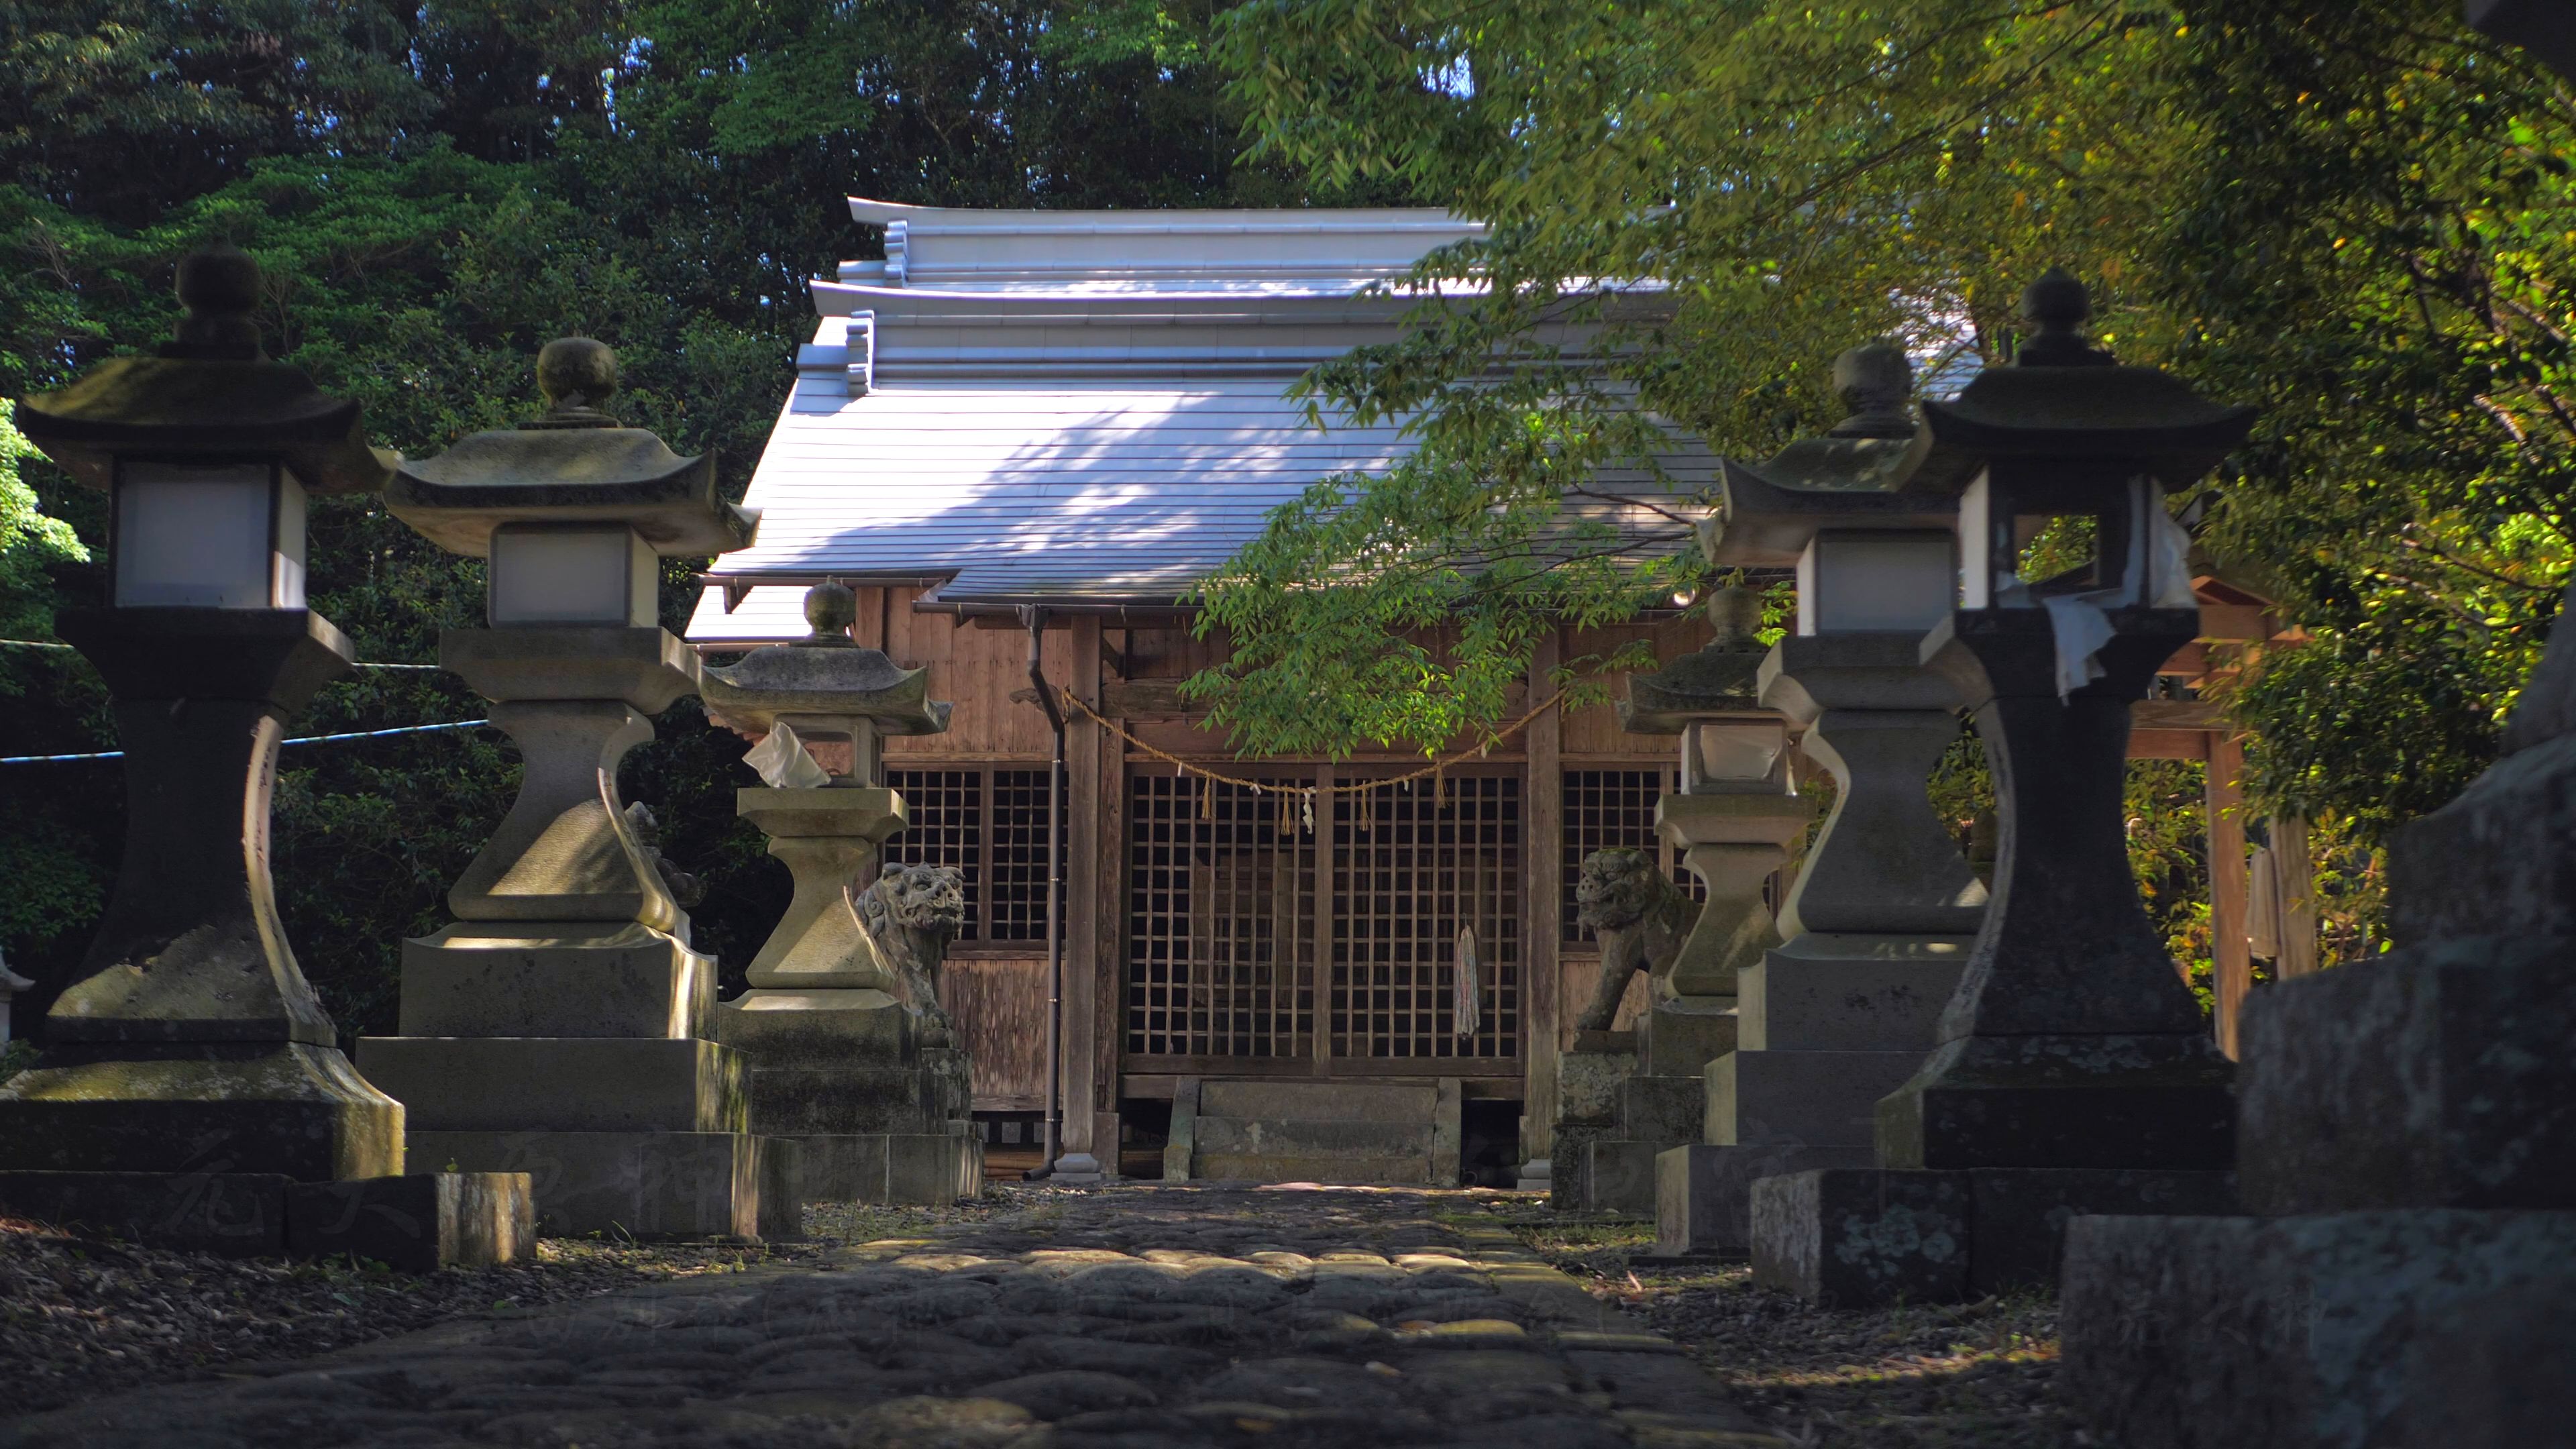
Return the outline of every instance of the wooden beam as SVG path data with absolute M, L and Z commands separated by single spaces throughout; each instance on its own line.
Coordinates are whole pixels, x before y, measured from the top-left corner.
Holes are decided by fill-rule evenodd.
M 1092 1151 L 1114 1176 L 1118 1143 L 1097 1141 L 1095 1114 L 1115 1101 L 1103 1101 L 1106 1081 L 1095 1008 L 1108 965 L 1099 951 L 1100 853 L 1094 832 L 1101 812 L 1100 728 L 1080 712 L 1068 710 L 1064 815 L 1064 877 L 1063 1048 L 1061 1062 L 1067 1152 Z M 1069 621 L 1072 644 L 1068 677 L 1061 682 L 1078 697 L 1096 708 L 1101 689 L 1101 624 L 1097 618 L 1077 617 Z
M 1525 1161 L 1550 1157 L 1560 1055 L 1559 1032 L 1562 838 L 1562 711 L 1552 710 L 1532 722 L 1525 731 L 1524 836 L 1523 966 L 1524 1074 L 1522 1141 Z M 1533 657 L 1528 686 L 1534 698 L 1544 698 L 1552 686 L 1548 677 L 1560 658 L 1560 637 L 1553 632 L 1540 641 Z
M 1101 691 L 1101 711 L 1112 718 L 1133 719 L 1191 718 L 1205 714 L 1205 707 L 1183 700 L 1179 693 L 1180 680 L 1122 680 L 1105 684 Z
M 2275 972 L 2282 980 L 2309 974 L 2319 970 L 2319 915 L 2314 883 L 2314 869 L 2309 822 L 2300 816 L 2281 816 L 2270 821 L 2270 836 L 2283 896 L 2281 916 L 2281 952 L 2275 963 Z
M 2131 729 L 2198 730 L 2223 730 L 2229 727 L 2218 705 L 2209 701 L 2145 699 L 2131 706 Z
M 2251 985 L 2251 957 L 2247 936 L 2248 880 L 2246 836 L 2241 789 L 2243 754 L 2241 739 L 2230 734 L 2212 737 L 2207 768 L 2206 797 L 2215 995 L 2214 1028 L 2219 1047 L 2231 1058 L 2237 1055 L 2241 1007 Z
M 2132 729 L 2126 756 L 2131 759 L 2160 759 L 2203 760 L 2207 758 L 2209 732 L 2194 730 Z
M 2205 641 L 2266 642 L 2272 637 L 2273 627 L 2268 611 L 2259 605 L 2203 603 L 2199 606 L 2200 620 L 2198 638 Z

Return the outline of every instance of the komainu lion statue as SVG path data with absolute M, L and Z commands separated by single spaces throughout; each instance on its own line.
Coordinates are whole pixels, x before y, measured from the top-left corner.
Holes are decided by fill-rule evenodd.
M 1602 943 L 1602 969 L 1594 999 L 1575 1024 L 1579 1031 L 1610 1030 L 1633 973 L 1645 970 L 1651 979 L 1669 971 L 1701 908 L 1661 871 L 1650 853 L 1633 848 L 1596 851 L 1581 862 L 1576 894 L 1578 922 Z
M 940 1001 L 940 976 L 945 950 L 961 929 L 964 914 L 963 877 L 956 868 L 923 864 L 888 864 L 875 882 L 852 898 L 852 910 L 895 984 L 894 993 L 907 1009 L 923 1019 L 928 1045 L 948 1045 L 955 1040 L 954 1024 Z

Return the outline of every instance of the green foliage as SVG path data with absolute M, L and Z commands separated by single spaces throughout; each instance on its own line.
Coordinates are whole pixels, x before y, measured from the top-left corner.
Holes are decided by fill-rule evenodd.
M 1549 527 L 1544 457 L 1570 478 L 1635 446 L 1603 444 L 1601 413 L 1536 339 L 1586 279 L 1621 278 L 1662 288 L 1670 320 L 1600 318 L 1609 377 L 1591 386 L 1703 434 L 1720 452 L 1756 457 L 1833 419 L 1822 373 L 1841 347 L 1892 334 L 1932 366 L 2008 357 L 2018 288 L 2060 261 L 2092 286 L 2099 342 L 2265 411 L 2255 440 L 2202 495 L 2179 501 L 2222 572 L 2278 601 L 2316 642 L 2266 654 L 2228 705 L 2255 736 L 2249 787 L 2257 808 L 2337 817 L 2361 848 L 2451 795 L 2492 757 L 2498 722 L 2531 667 L 2569 566 L 2571 275 L 2576 275 L 2576 96 L 2522 56 L 2466 31 L 2448 0 L 2278 0 L 1964 8 L 1938 0 L 1527 0 L 1252 0 L 1220 24 L 1218 46 L 1260 157 L 1309 170 L 1326 185 L 1392 187 L 1490 222 L 1491 240 L 1432 258 L 1415 280 L 1444 294 L 1439 324 L 1315 378 L 1319 402 L 1408 419 L 1443 444 L 1421 470 L 1341 486 L 1349 523 L 1311 502 L 1284 515 L 1209 596 L 1248 661 L 1240 677 L 1201 680 L 1239 744 L 1316 747 L 1491 724 L 1499 693 L 1549 612 L 1616 619 L 1690 579 L 1687 552 L 1626 590 L 1604 577 L 1573 588 L 1530 560 Z M 1369 631 L 1403 629 L 1451 601 L 1483 630 L 1424 658 Z M 1362 599 L 1285 588 L 1285 568 L 1339 558 Z M 1440 571 L 1502 558 L 1491 598 Z M 1396 691 L 1362 709 L 1317 709 L 1318 699 L 1352 686 Z
M 363 406 L 370 441 L 419 457 L 535 411 L 532 357 L 549 338 L 583 332 L 618 346 L 625 377 L 615 412 L 717 462 L 722 485 L 739 497 L 813 323 L 804 283 L 871 247 L 843 209 L 849 192 L 947 205 L 1159 205 L 1296 199 L 1288 180 L 1232 161 L 1235 122 L 1204 53 L 1208 6 L 967 0 L 897 5 L 815 0 L 498 0 L 419 4 L 0 3 L 0 387 L 8 397 L 63 384 L 102 358 L 165 340 L 176 311 L 167 291 L 176 258 L 208 238 L 229 238 L 260 260 L 270 285 L 259 314 L 268 350 Z M 277 784 L 274 865 L 289 937 L 345 1032 L 390 1030 L 398 944 L 444 921 L 443 895 L 516 792 L 516 751 L 486 729 L 286 750 Z M 0 938 L 22 972 L 57 985 L 85 948 L 124 829 L 113 763 L 3 767 Z M 737 976 L 785 903 L 785 874 L 730 806 L 742 748 L 684 701 L 626 763 L 621 787 L 657 810 L 672 859 L 711 880 L 694 938 Z M 440 629 L 480 619 L 481 567 L 433 549 L 369 498 L 318 502 L 311 524 L 311 596 L 372 661 L 430 662 Z M 0 473 L 0 608 L 40 638 L 56 601 L 96 598 L 105 508 L 42 460 L 26 461 L 23 498 Z M 0 648 L 0 754 L 111 748 L 103 691 L 77 655 Z M 291 722 L 293 735 L 472 719 L 487 707 L 445 674 L 361 670 Z M 700 560 L 670 561 L 664 621 L 684 619 Z
M 45 566 L 60 562 L 87 562 L 89 553 L 67 522 L 43 514 L 35 494 L 21 479 L 20 460 L 38 455 L 14 425 L 14 403 L 0 397 L 0 637 L 23 640 L 49 638 L 53 587 Z M 8 689 L 12 681 L 0 675 L 0 690 Z

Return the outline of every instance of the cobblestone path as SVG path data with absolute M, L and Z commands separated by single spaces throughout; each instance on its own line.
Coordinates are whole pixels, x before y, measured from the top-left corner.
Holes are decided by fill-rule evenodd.
M 1531 1256 L 1462 1193 L 1140 1185 L 1033 1196 L 1026 1207 L 925 1238 L 856 1246 L 815 1264 L 685 1280 L 515 1315 L 466 1320 L 299 1363 L 236 1368 L 235 1377 L 127 1395 L 0 1425 L 0 1446 L 371 1446 L 844 1446 L 871 1449 L 1176 1449 L 1180 1446 L 1469 1446 L 1535 1449 L 1785 1445 L 1735 1408 L 1690 1361 Z

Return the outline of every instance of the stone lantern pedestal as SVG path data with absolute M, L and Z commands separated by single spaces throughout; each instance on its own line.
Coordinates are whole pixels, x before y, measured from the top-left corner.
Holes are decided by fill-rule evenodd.
M 284 727 L 321 686 L 347 674 L 355 651 L 335 626 L 301 605 L 304 491 L 370 491 L 385 470 L 360 439 L 356 406 L 320 395 L 300 372 L 263 359 L 246 312 L 258 295 L 257 270 L 238 252 L 215 252 L 183 263 L 180 294 L 192 311 L 163 357 L 117 359 L 66 391 L 27 399 L 26 432 L 78 477 L 113 489 L 121 520 L 113 562 L 115 596 L 154 603 L 63 611 L 56 627 L 107 682 L 124 759 L 128 812 L 125 854 L 95 942 L 47 1015 L 39 1065 L 0 1084 L 0 1210 L 190 1248 L 238 1254 L 363 1255 L 409 1271 L 510 1259 L 532 1246 L 526 1179 L 505 1174 L 405 1175 L 404 1108 L 357 1074 L 288 944 L 270 874 L 271 791 Z
M 361 1041 L 360 1067 L 408 1107 L 410 1151 L 429 1159 L 532 1175 L 540 1220 L 549 1233 L 623 1232 L 646 1237 L 796 1237 L 801 1231 L 794 1148 L 750 1133 L 744 1058 L 714 1039 L 715 961 L 689 948 L 687 917 L 662 871 L 649 823 L 621 801 L 615 782 L 622 757 L 652 737 L 650 718 L 699 688 L 695 655 L 651 620 L 658 553 L 716 553 L 748 542 L 751 522 L 716 499 L 711 464 L 673 456 L 651 433 L 621 428 L 593 407 L 615 388 L 614 360 L 595 342 L 550 344 L 538 370 L 553 410 L 526 428 L 471 435 L 441 457 L 405 465 L 388 490 L 394 513 L 445 548 L 490 558 L 492 628 L 446 630 L 440 660 L 485 699 L 524 757 L 522 788 L 509 813 L 448 895 L 455 924 L 404 945 L 399 1035 Z
M 1987 895 L 1927 799 L 1927 778 L 1958 733 L 1956 688 L 1917 661 L 1921 630 L 1948 616 L 1957 591 L 1952 499 L 1902 486 L 1913 434 L 1910 367 L 1896 346 L 1872 343 L 1839 356 L 1833 376 L 1852 414 L 1821 438 L 1798 441 L 1759 465 L 1726 464 L 1723 511 L 1702 525 L 1703 549 L 1716 564 L 1797 568 L 1798 622 L 1760 667 L 1760 699 L 1803 731 L 1803 750 L 1836 778 L 1834 805 L 1780 913 L 1781 943 L 1738 972 L 1737 1041 L 1706 1068 L 1706 1114 L 1701 1139 L 1657 1159 L 1658 1255 L 1742 1257 L 1750 1251 L 1752 1183 L 1794 1171 L 1871 1166 L 1876 1101 L 1908 1080 L 1935 1043 L 1938 1017 L 1957 986 Z
M 1736 1049 L 1738 971 L 1780 940 L 1764 890 L 1814 816 L 1815 799 L 1796 794 L 1789 773 L 1787 724 L 1757 701 L 1759 595 L 1729 588 L 1710 599 L 1718 636 L 1709 646 L 1629 685 L 1621 719 L 1632 732 L 1680 735 L 1684 789 L 1658 800 L 1655 829 L 1703 886 L 1706 895 L 1668 962 L 1637 961 L 1631 933 L 1594 931 L 1604 939 L 1604 984 L 1559 1067 L 1560 1100 L 1553 1161 L 1572 1167 L 1553 1176 L 1550 1195 L 1562 1206 L 1646 1214 L 1654 1209 L 1657 1156 L 1699 1138 L 1705 1113 L 1704 1067 Z M 1611 1031 L 1618 987 L 1640 966 L 1647 968 L 1648 998 L 1631 1034 Z
M 1976 724 L 1994 779 L 2002 837 L 1989 906 L 1930 1058 L 1876 1108 L 1876 1167 L 1806 1171 L 1758 1180 L 1751 1191 L 1755 1281 L 1847 1305 L 1947 1301 L 2055 1282 L 2065 1222 L 2084 1213 L 2209 1213 L 2234 1202 L 2231 1068 L 2145 915 L 2127 858 L 2122 805 L 2129 712 L 2162 662 L 2197 635 L 2183 537 L 2165 510 L 2162 484 L 2192 482 L 2246 434 L 2253 414 L 2208 403 L 2159 371 L 2117 366 L 2075 334 L 2089 306 L 2074 280 L 2054 271 L 2024 295 L 2033 333 L 2015 367 L 1989 368 L 1954 402 L 1925 404 L 1925 487 L 1966 480 L 1961 509 L 1964 606 L 1922 639 L 1919 658 L 1951 685 Z M 2052 518 L 2072 516 L 2090 554 L 2052 578 L 2022 579 L 2025 540 Z
M 849 590 L 826 584 L 808 594 L 813 639 L 754 651 L 735 667 L 707 671 L 706 701 L 725 721 L 766 734 L 783 726 L 800 737 L 849 742 L 852 772 L 814 787 L 757 787 L 737 791 L 738 813 L 760 827 L 795 880 L 790 906 L 747 970 L 749 989 L 717 1012 L 721 1039 L 748 1056 L 751 1121 L 756 1131 L 797 1142 L 809 1199 L 942 1204 L 982 1192 L 982 1143 L 973 1131 L 970 1065 L 936 996 L 939 957 L 959 921 L 963 894 L 953 872 L 921 866 L 878 875 L 883 842 L 906 824 L 902 797 L 876 784 L 882 735 L 944 732 L 950 706 L 927 700 L 924 671 L 898 669 L 882 652 L 849 644 Z

